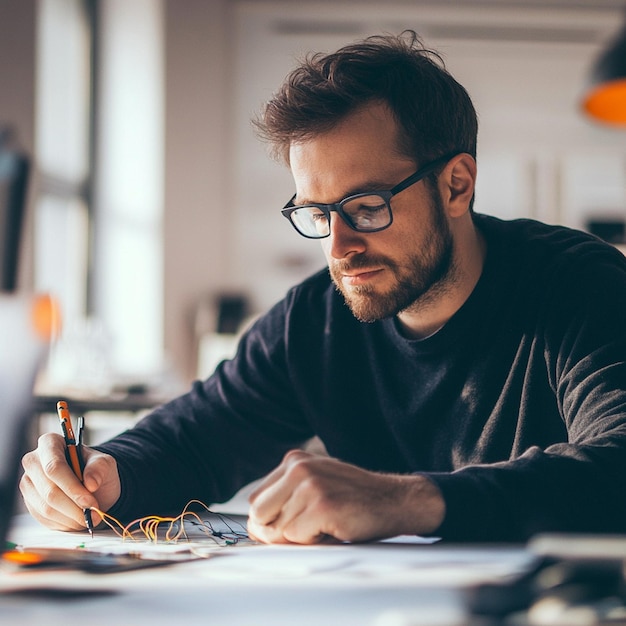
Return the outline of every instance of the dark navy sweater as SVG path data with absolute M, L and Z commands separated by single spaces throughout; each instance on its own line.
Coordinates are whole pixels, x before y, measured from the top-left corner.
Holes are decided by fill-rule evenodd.
M 142 515 L 178 511 L 192 498 L 211 503 L 227 500 L 243 485 L 276 467 L 285 452 L 314 435 L 320 436 L 331 456 L 371 470 L 400 473 L 425 473 L 438 484 L 446 503 L 446 516 L 436 534 L 453 541 L 523 541 L 539 531 L 626 532 L 626 259 L 614 248 L 580 232 L 527 220 L 505 221 L 476 214 L 475 222 L 487 240 L 487 255 L 482 276 L 467 301 L 440 331 L 422 341 L 403 338 L 393 318 L 367 324 L 355 320 L 324 269 L 294 288 L 244 335 L 234 359 L 223 362 L 208 380 L 195 383 L 189 393 L 157 409 L 134 428 L 99 447 L 117 458 L 124 493 L 111 512 L 127 520 Z

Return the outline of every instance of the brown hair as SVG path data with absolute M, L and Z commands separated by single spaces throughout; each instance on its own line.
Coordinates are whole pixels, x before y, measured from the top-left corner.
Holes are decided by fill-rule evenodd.
M 331 129 L 346 116 L 367 103 L 379 101 L 387 104 L 398 122 L 400 131 L 400 151 L 418 164 L 443 156 L 463 152 L 476 156 L 477 116 L 468 93 L 448 72 L 438 52 L 426 49 L 415 32 L 406 31 L 398 36 L 371 36 L 360 42 L 348 45 L 331 54 L 319 53 L 307 56 L 287 77 L 280 89 L 266 104 L 259 117 L 254 122 L 259 136 L 271 144 L 273 155 L 288 163 L 289 144 L 307 139 Z

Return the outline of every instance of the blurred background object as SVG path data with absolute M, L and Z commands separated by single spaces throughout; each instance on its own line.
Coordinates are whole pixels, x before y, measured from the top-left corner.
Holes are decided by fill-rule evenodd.
M 16 148 L 12 131 L 9 127 L 0 127 L 0 291 L 11 292 L 15 290 L 17 286 L 19 253 L 22 239 L 22 227 L 26 205 L 26 196 L 29 167 L 29 159 Z
M 6 535 L 14 509 L 20 460 L 27 448 L 28 433 L 33 417 L 33 388 L 49 342 L 58 331 L 59 325 L 57 306 L 48 295 L 34 295 L 30 296 L 0 293 L 0 397 L 2 404 L 0 416 L 0 552 L 4 551 Z
M 626 11 L 622 28 L 601 54 L 593 66 L 590 78 L 590 85 L 583 101 L 583 108 L 590 117 L 600 122 L 626 128 Z

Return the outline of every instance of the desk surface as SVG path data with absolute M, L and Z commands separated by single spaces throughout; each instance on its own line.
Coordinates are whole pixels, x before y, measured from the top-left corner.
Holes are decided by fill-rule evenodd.
M 0 612 L 3 622 L 31 626 L 123 624 L 146 625 L 223 623 L 229 626 L 249 625 L 260 626 L 414 626 L 427 624 L 448 625 L 469 624 L 463 594 L 464 588 L 475 583 L 495 580 L 528 567 L 531 557 L 522 547 L 468 547 L 381 542 L 361 545 L 287 546 L 246 545 L 223 548 L 208 558 L 154 568 L 115 574 L 88 574 L 69 571 L 18 571 L 5 564 L 0 567 Z M 27 516 L 17 516 L 11 539 L 26 545 L 70 545 L 89 540 L 87 534 L 47 532 Z

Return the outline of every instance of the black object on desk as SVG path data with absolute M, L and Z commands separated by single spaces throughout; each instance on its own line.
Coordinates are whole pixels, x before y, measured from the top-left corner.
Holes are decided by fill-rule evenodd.
M 567 611 L 583 608 L 593 619 L 594 624 L 608 623 L 618 613 L 622 623 L 626 623 L 626 537 L 562 535 L 547 535 L 530 542 L 529 547 L 537 556 L 532 567 L 524 573 L 503 582 L 485 584 L 469 589 L 466 598 L 470 614 L 499 619 L 517 613 L 526 613 L 530 618 L 529 623 L 544 623 L 543 613 L 550 614 L 553 623 L 568 624 Z
M 77 570 L 91 574 L 107 574 L 174 564 L 183 560 L 188 561 L 193 559 L 187 555 L 177 559 L 175 555 L 167 559 L 145 558 L 130 554 L 116 554 L 77 549 L 57 548 L 28 548 L 22 549 L 18 547 L 4 553 L 3 557 L 4 563 L 13 564 L 24 569 L 38 570 L 47 569 L 62 570 L 66 569 Z

